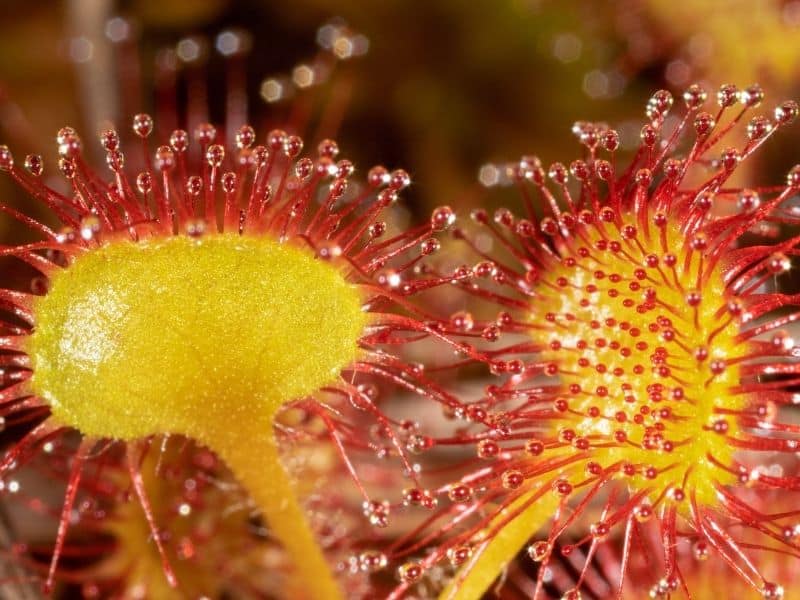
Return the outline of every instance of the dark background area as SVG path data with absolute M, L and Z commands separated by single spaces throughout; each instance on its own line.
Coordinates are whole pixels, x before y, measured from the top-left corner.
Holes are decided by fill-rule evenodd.
M 797 86 L 800 2 L 699 1 L 680 15 L 665 1 L 550 2 L 537 0 L 407 2 L 402 0 L 375 2 L 307 0 L 272 2 L 253 0 L 161 0 L 29 2 L 5 0 L 0 11 L 0 136 L 20 158 L 33 150 L 52 158 L 56 130 L 67 123 L 83 131 L 87 147 L 100 148 L 91 137 L 113 112 L 154 110 L 155 62 L 184 38 L 194 34 L 208 41 L 209 51 L 202 68 L 208 82 L 212 120 L 221 120 L 227 65 L 213 48 L 215 36 L 230 27 L 246 29 L 253 37 L 246 64 L 251 115 L 285 114 L 292 99 L 267 107 L 258 94 L 264 78 L 291 75 L 292 67 L 316 54 L 316 29 L 337 16 L 369 40 L 369 52 L 338 67 L 330 81 L 353 83 L 337 135 L 344 153 L 364 171 L 375 162 L 409 169 L 415 182 L 410 194 L 417 206 L 478 202 L 475 196 L 465 196 L 483 163 L 537 152 L 545 162 L 568 161 L 580 153 L 569 128 L 576 119 L 603 120 L 622 129 L 623 141 L 635 144 L 645 101 L 654 90 L 665 86 L 676 93 L 695 80 L 708 82 L 710 91 L 727 80 L 744 86 L 757 78 L 767 90 L 769 107 L 792 94 Z M 106 34 L 107 21 L 119 14 L 132 26 L 126 48 L 134 48 L 140 62 L 140 81 L 133 82 L 126 61 L 111 56 L 120 49 Z M 775 157 L 765 165 L 782 174 L 789 164 Z M 129 115 L 116 117 L 118 129 L 128 128 Z M 178 61 L 178 78 L 189 66 Z M 777 145 L 791 144 L 784 133 Z M 323 89 L 318 103 L 327 101 Z

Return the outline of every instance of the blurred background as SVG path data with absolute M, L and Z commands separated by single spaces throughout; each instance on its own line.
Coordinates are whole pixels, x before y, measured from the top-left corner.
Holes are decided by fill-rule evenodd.
M 86 147 L 100 157 L 100 146 L 91 138 L 110 122 L 129 132 L 130 115 L 144 110 L 155 114 L 161 133 L 203 117 L 207 98 L 207 117 L 216 122 L 243 120 L 245 102 L 253 125 L 278 122 L 297 111 L 301 93 L 315 97 L 316 117 L 301 118 L 305 136 L 335 135 L 345 155 L 364 172 L 374 163 L 406 168 L 412 174 L 411 206 L 422 215 L 439 203 L 470 206 L 482 201 L 473 186 L 481 172 L 485 183 L 492 183 L 493 171 L 479 169 L 488 162 L 515 159 L 525 153 L 536 153 L 546 162 L 571 160 L 580 152 L 569 129 L 575 120 L 602 120 L 620 129 L 624 148 L 637 144 L 645 101 L 655 89 L 665 87 L 677 93 L 694 81 L 706 82 L 712 92 L 720 83 L 762 83 L 767 93 L 767 108 L 797 93 L 800 59 L 800 0 L 698 0 L 679 10 L 669 0 L 572 1 L 500 0 L 489 3 L 443 0 L 410 3 L 406 1 L 308 0 L 269 2 L 262 0 L 68 0 L 34 3 L 23 0 L 3 0 L 0 24 L 0 138 L 19 158 L 32 151 L 53 158 L 55 132 L 67 123 L 83 133 Z M 795 145 L 798 137 L 784 134 L 761 156 L 767 182 L 781 176 L 792 162 L 785 148 Z M 337 31 L 347 31 L 346 44 L 333 48 Z M 1 187 L 3 198 L 12 193 L 10 187 Z M 320 44 L 330 51 L 319 55 Z

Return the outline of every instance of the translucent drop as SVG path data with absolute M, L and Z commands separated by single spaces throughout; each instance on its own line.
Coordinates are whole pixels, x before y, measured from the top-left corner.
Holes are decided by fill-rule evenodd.
M 155 155 L 155 165 L 158 170 L 163 172 L 171 170 L 175 165 L 175 158 L 173 150 L 168 146 L 165 145 L 158 148 Z
M 503 487 L 508 490 L 518 489 L 524 482 L 524 475 L 519 470 L 508 470 L 503 473 L 501 478 Z
M 440 243 L 437 239 L 433 238 L 429 238 L 420 243 L 420 250 L 421 254 L 427 256 L 432 254 L 436 252 L 440 249 Z M 470 313 L 465 313 L 468 315 Z M 472 328 L 470 325 L 470 329 Z
M 69 137 L 77 136 L 77 132 L 71 127 L 66 126 L 61 128 L 58 132 L 56 137 L 56 141 L 59 145 L 64 143 Z
M 731 84 L 723 84 L 717 93 L 717 102 L 720 107 L 729 107 L 735 104 L 738 100 L 738 90 L 736 86 Z
M 239 149 L 243 149 L 250 148 L 254 142 L 256 137 L 255 131 L 251 125 L 244 125 L 236 132 L 236 144 Z
M 13 156 L 10 151 L 8 147 L 4 145 L 0 145 L 0 171 L 10 171 L 14 164 Z
M 340 257 L 342 253 L 342 247 L 335 241 L 329 240 L 320 243 L 317 248 L 317 257 L 323 260 L 331 260 Z M 224 175 L 223 177 L 223 190 L 224 188 Z M 232 172 L 231 175 L 235 175 Z
M 392 188 L 398 190 L 408 187 L 410 185 L 411 181 L 409 174 L 405 171 L 401 169 L 396 170 L 391 172 L 390 176 L 389 185 Z
M 552 486 L 553 491 L 558 495 L 563 497 L 567 496 L 571 493 L 573 488 L 571 484 L 567 481 L 563 479 L 559 479 L 554 482 Z
M 477 445 L 477 457 L 484 459 L 493 459 L 499 454 L 500 450 L 499 444 L 492 440 L 483 439 Z
M 222 191 L 227 194 L 231 194 L 236 191 L 237 183 L 237 175 L 233 172 L 225 172 L 220 179 Z
M 378 284 L 382 287 L 387 288 L 396 288 L 402 283 L 402 275 L 393 269 L 383 269 L 378 271 L 375 276 Z
M 424 570 L 421 564 L 415 561 L 411 561 L 401 565 L 398 569 L 398 576 L 401 581 L 405 583 L 413 583 L 419 580 L 422 576 Z
M 608 534 L 610 529 L 609 525 L 601 521 L 602 522 L 593 523 L 590 527 L 590 532 L 593 537 L 598 540 L 602 540 L 606 538 Z
M 33 176 L 38 177 L 42 175 L 43 171 L 43 161 L 41 155 L 31 154 L 26 156 L 25 161 L 25 167 Z
M 790 123 L 798 116 L 798 106 L 796 102 L 790 100 L 782 103 L 774 109 L 774 117 L 776 122 L 781 125 Z
M 759 116 L 754 118 L 747 124 L 747 132 L 748 138 L 752 141 L 760 140 L 770 133 L 773 129 L 773 124 L 767 117 Z
M 148 137 L 151 133 L 153 129 L 153 120 L 151 116 L 147 114 L 136 114 L 133 119 L 133 130 L 139 137 L 144 138 Z
M 292 135 L 286 138 L 283 145 L 284 154 L 289 158 L 293 159 L 300 155 L 304 145 L 303 139 L 298 136 Z
M 186 182 L 186 190 L 189 195 L 193 196 L 197 196 L 201 193 L 203 186 L 203 181 L 199 176 L 193 175 L 188 178 Z
M 118 151 L 109 151 L 106 156 L 106 161 L 108 166 L 111 170 L 116 172 L 121 170 L 124 166 L 125 162 L 123 153 Z
M 472 330 L 474 326 L 474 319 L 471 313 L 466 311 L 459 311 L 450 316 L 450 321 L 453 327 L 458 330 L 464 332 L 468 332 Z
M 448 559 L 453 566 L 458 566 L 464 563 L 472 556 L 472 549 L 468 546 L 458 546 L 447 550 L 447 555 Z
M 119 149 L 119 137 L 117 132 L 113 129 L 109 129 L 102 132 L 100 136 L 100 141 L 103 148 L 108 152 L 114 151 Z
M 451 501 L 457 503 L 465 503 L 471 500 L 473 496 L 473 492 L 472 488 L 464 484 L 456 484 L 458 485 L 451 486 L 448 491 L 448 496 Z
M 80 234 L 83 239 L 87 241 L 91 240 L 101 229 L 100 219 L 92 215 L 83 218 L 80 223 Z
M 299 179 L 303 180 L 310 176 L 313 170 L 313 160 L 306 158 L 304 158 L 297 161 L 295 165 L 295 174 Z
M 689 87 L 684 93 L 683 96 L 686 107 L 690 110 L 694 110 L 700 107 L 707 99 L 707 94 L 705 90 L 698 85 L 694 84 Z
M 363 513 L 368 519 L 371 525 L 381 528 L 387 527 L 389 523 L 390 505 L 388 501 L 379 501 L 372 500 L 363 502 Z
M 709 134 L 714 127 L 716 122 L 712 115 L 703 111 L 697 115 L 694 121 L 694 127 L 698 136 L 703 137 Z
M 186 222 L 185 231 L 188 236 L 196 238 L 203 236 L 206 230 L 206 224 L 204 220 L 200 219 L 192 219 Z
M 666 115 L 672 106 L 674 101 L 672 94 L 666 90 L 659 90 L 652 95 L 647 104 L 647 116 L 651 118 L 656 115 L 662 117 Z
M 740 210 L 746 213 L 750 213 L 756 210 L 761 205 L 760 197 L 757 191 L 750 189 L 745 189 L 740 192 L 737 204 Z
M 406 444 L 406 449 L 413 454 L 419 454 L 433 447 L 434 443 L 433 439 L 427 436 L 419 434 L 414 434 L 408 437 Z
M 188 133 L 184 130 L 174 130 L 170 137 L 170 145 L 175 152 L 181 153 L 186 151 L 188 147 Z
M 653 515 L 653 511 L 652 507 L 648 504 L 641 504 L 634 509 L 634 515 L 637 521 L 641 523 L 647 522 L 651 519 Z
M 206 152 L 206 160 L 211 167 L 217 168 L 221 165 L 223 161 L 225 156 L 225 152 L 224 147 L 218 144 L 213 145 L 209 146 Z
M 527 549 L 528 556 L 533 560 L 537 562 L 541 562 L 550 554 L 552 547 L 550 543 L 546 541 L 538 541 L 529 545 Z
M 72 159 L 61 158 L 59 161 L 59 169 L 66 179 L 73 179 L 76 173 L 76 168 L 75 164 Z
M 760 591 L 764 599 L 777 600 L 784 598 L 784 589 L 781 585 L 774 583 L 770 582 L 766 582 Z
M 215 139 L 217 134 L 216 129 L 211 123 L 202 123 L 195 128 L 194 135 L 195 138 L 201 145 L 206 146 L 212 144 Z
M 648 595 L 650 599 L 657 600 L 668 600 L 668 593 L 660 589 L 658 585 L 654 585 L 649 591 Z
M 152 178 L 149 172 L 142 172 L 138 174 L 136 181 L 137 188 L 141 194 L 147 194 L 151 191 L 152 187 Z
M 82 147 L 81 139 L 75 133 L 63 136 L 61 141 L 58 146 L 58 152 L 61 157 L 68 158 L 75 158 L 80 154 Z
M 738 94 L 738 100 L 748 108 L 757 107 L 764 99 L 765 95 L 761 86 L 757 84 L 754 84 L 742 90 Z
M 371 168 L 367 175 L 367 180 L 371 187 L 379 187 L 388 183 L 390 177 L 388 171 L 385 167 L 379 165 Z
M 434 231 L 442 231 L 447 229 L 456 222 L 456 216 L 453 210 L 447 206 L 444 206 L 437 208 L 432 212 L 431 221 L 431 226 Z
M 334 158 L 338 155 L 339 151 L 338 144 L 333 140 L 325 139 L 318 144 L 317 150 L 320 157 Z
M 369 550 L 361 553 L 358 558 L 359 568 L 364 572 L 375 572 L 386 567 L 388 563 L 386 555 L 377 551 Z
M 800 187 L 800 165 L 796 165 L 791 168 L 787 175 L 787 185 L 791 187 L 796 188 Z
M 710 553 L 708 543 L 703 540 L 698 540 L 700 541 L 695 542 L 692 548 L 692 553 L 694 558 L 699 561 L 704 561 L 708 559 Z

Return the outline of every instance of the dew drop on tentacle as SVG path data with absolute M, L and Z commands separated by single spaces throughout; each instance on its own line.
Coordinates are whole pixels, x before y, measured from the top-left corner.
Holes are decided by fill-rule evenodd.
M 358 563 L 361 570 L 367 572 L 376 572 L 386 567 L 388 563 L 388 560 L 385 554 L 381 552 L 372 550 L 368 550 L 361 553 L 358 558 Z
M 138 114 L 134 116 L 132 125 L 134 133 L 142 139 L 149 137 L 153 130 L 153 120 L 151 116 L 147 114 Z
M 408 562 L 398 567 L 398 577 L 402 582 L 407 584 L 414 583 L 420 580 L 424 573 L 424 567 L 418 562 L 414 561 L 412 562 Z
M 552 547 L 550 543 L 546 541 L 538 541 L 528 546 L 527 551 L 528 554 L 531 559 L 536 562 L 541 562 L 547 558 L 552 551 Z
M 472 557 L 472 549 L 467 546 L 458 546 L 448 549 L 447 553 L 447 557 L 452 566 L 458 566 L 464 563 Z
M 390 505 L 388 501 L 384 500 L 385 501 L 368 500 L 363 502 L 363 513 L 368 519 L 371 525 L 380 528 L 384 528 L 389 525 Z
M 13 168 L 14 164 L 14 159 L 12 154 L 8 147 L 4 145 L 0 145 L 0 170 L 5 171 L 9 171 Z
M 41 156 L 36 154 L 30 154 L 26 156 L 24 164 L 25 167 L 28 172 L 35 177 L 40 177 L 43 173 L 44 169 L 44 165 L 43 160 Z M 2 160 L 0 157 L 0 163 Z
M 761 593 L 764 599 L 775 600 L 780 600 L 784 598 L 784 589 L 781 585 L 771 582 L 767 582 L 762 586 Z

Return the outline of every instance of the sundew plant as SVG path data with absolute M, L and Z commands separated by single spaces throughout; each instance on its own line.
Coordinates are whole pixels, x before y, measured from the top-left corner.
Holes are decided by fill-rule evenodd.
M 687 561 L 711 557 L 765 598 L 783 597 L 782 582 L 766 579 L 759 565 L 773 556 L 797 558 L 796 509 L 771 510 L 764 493 L 796 497 L 800 477 L 782 467 L 798 450 L 798 429 L 790 417 L 800 370 L 795 343 L 788 330 L 799 317 L 797 296 L 775 287 L 792 267 L 799 237 L 774 242 L 775 228 L 799 222 L 790 202 L 800 188 L 800 167 L 791 168 L 784 184 L 730 185 L 731 178 L 775 132 L 791 124 L 798 112 L 795 102 L 782 102 L 768 116 L 751 114 L 764 102 L 761 87 L 721 86 L 712 108 L 703 88 L 695 85 L 684 91 L 682 115 L 667 127 L 674 96 L 662 90 L 648 102 L 638 151 L 626 166 L 617 161 L 619 135 L 605 125 L 580 122 L 574 128 L 585 154 L 567 166 L 557 163 L 546 167 L 533 155 L 505 168 L 525 202 L 522 217 L 502 208 L 492 217 L 482 209 L 472 213 L 476 226 L 495 237 L 497 250 L 488 254 L 467 230 L 454 232 L 480 256 L 474 272 L 487 283 L 462 282 L 463 290 L 497 307 L 496 320 L 466 319 L 493 346 L 492 371 L 501 377 L 465 413 L 493 423 L 489 428 L 465 430 L 437 443 L 474 445 L 477 458 L 446 488 L 450 501 L 391 549 L 397 557 L 414 557 L 414 578 L 405 579 L 391 597 L 400 597 L 436 565 L 451 563 L 459 568 L 443 588 L 440 598 L 480 598 L 523 547 L 539 566 L 529 593 L 543 599 L 552 592 L 554 564 L 579 557 L 578 576 L 557 581 L 563 600 L 580 599 L 605 544 L 618 547 L 612 595 L 624 598 L 630 562 L 642 560 L 642 535 L 651 530 L 661 549 L 647 551 L 652 599 L 693 594 L 682 574 Z

